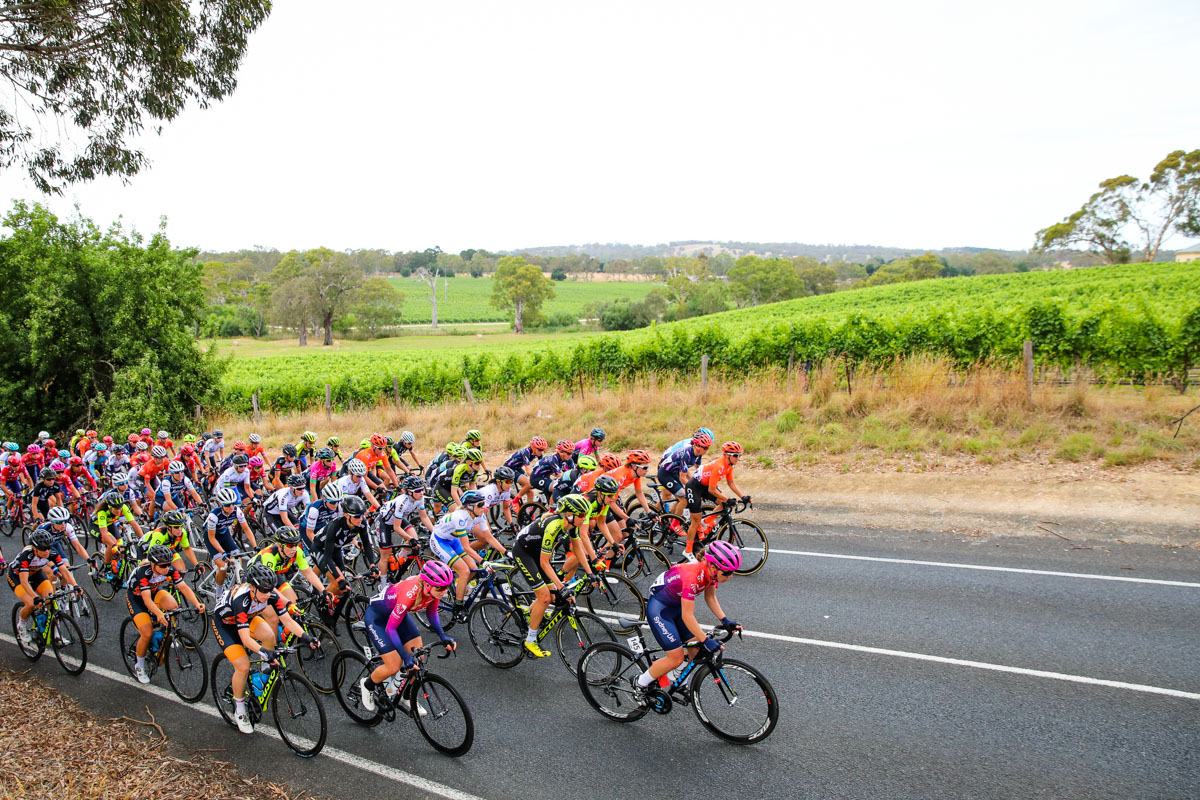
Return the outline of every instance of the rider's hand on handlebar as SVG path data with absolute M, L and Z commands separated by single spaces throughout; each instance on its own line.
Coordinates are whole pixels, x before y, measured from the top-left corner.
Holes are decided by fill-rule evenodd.
M 723 648 L 720 642 L 710 636 L 705 639 L 702 644 L 705 650 L 709 652 L 715 652 Z

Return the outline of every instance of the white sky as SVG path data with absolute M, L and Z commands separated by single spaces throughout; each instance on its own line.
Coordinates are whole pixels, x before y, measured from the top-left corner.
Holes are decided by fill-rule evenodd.
M 684 239 L 1028 248 L 1036 231 L 1076 210 L 1102 179 L 1126 172 L 1142 178 L 1170 150 L 1200 148 L 1200 99 L 1196 53 L 1200 2 L 860 2 L 822 4 L 795 2 L 344 2 L 279 0 L 269 20 L 252 36 L 235 95 L 206 111 L 192 109 L 144 142 L 152 166 L 126 185 L 111 179 L 74 187 L 49 205 L 66 215 L 74 203 L 103 226 L 119 215 L 145 233 L 165 214 L 172 243 L 219 250 L 261 245 L 276 248 L 499 249 L 591 242 L 655 243 Z M 0 177 L 0 198 L 43 199 L 12 170 Z

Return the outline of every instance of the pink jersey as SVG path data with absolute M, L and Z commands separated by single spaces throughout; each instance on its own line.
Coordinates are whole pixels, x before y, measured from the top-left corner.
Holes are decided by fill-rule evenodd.
M 319 481 L 333 476 L 339 471 L 335 461 L 325 466 L 320 460 L 317 460 L 309 466 L 309 477 L 310 481 Z
M 438 615 L 438 601 L 436 597 L 431 596 L 419 607 L 413 605 L 420 590 L 421 577 L 415 576 L 387 586 L 370 599 L 370 605 L 377 613 L 390 612 L 385 628 L 390 637 L 394 635 L 405 615 L 411 611 L 423 610 L 432 617 Z
M 693 600 L 711 585 L 715 585 L 714 580 L 709 577 L 704 562 L 694 564 L 690 563 L 676 564 L 657 578 L 651 587 L 651 592 L 657 600 L 674 605 L 678 604 L 683 600 Z

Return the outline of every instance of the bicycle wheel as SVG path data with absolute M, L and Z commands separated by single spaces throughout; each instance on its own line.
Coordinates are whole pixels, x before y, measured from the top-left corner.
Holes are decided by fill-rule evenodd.
M 161 645 L 167 648 L 165 656 L 165 667 L 169 683 L 177 695 L 187 703 L 197 703 L 204 695 L 207 689 L 208 673 L 206 660 L 198 642 L 188 632 L 177 630 Z
M 14 530 L 14 523 L 6 508 L 4 517 L 0 517 L 0 534 L 11 538 Z
M 212 697 L 217 708 L 225 722 L 232 727 L 237 727 L 234 717 L 236 710 L 236 705 L 233 694 L 232 681 L 234 673 L 233 665 L 224 654 L 220 653 L 216 656 L 209 670 L 210 674 L 209 680 Z M 253 722 L 254 718 L 255 703 L 253 699 L 249 679 L 247 679 L 245 703 Z
M 349 639 L 359 648 L 364 648 L 370 643 L 365 627 L 359 629 L 354 627 L 358 622 L 365 625 L 364 618 L 369 602 L 367 597 L 359 595 L 347 601 L 346 605 L 341 611 L 339 618 L 343 620 Z M 336 624 L 333 629 L 336 631 Z
M 338 640 L 331 629 L 317 621 L 305 621 L 304 629 L 318 642 L 319 646 L 315 651 L 303 645 L 297 645 L 296 658 L 298 668 L 320 694 L 331 694 L 334 690 L 330 667 L 333 657 L 342 649 Z
M 635 682 L 644 669 L 644 664 L 627 648 L 616 643 L 600 642 L 589 647 L 580 658 L 577 679 L 579 687 L 589 705 L 607 718 L 621 722 L 629 722 L 639 719 L 647 713 L 648 708 L 635 702 L 633 694 Z
M 599 616 L 583 611 L 576 611 L 573 616 L 569 615 L 560 621 L 555 632 L 559 657 L 573 677 L 577 674 L 578 661 L 584 651 L 593 644 L 606 641 L 616 642 L 616 636 L 612 629 Z
M 530 501 L 520 506 L 517 515 L 517 527 L 523 528 L 546 513 L 546 505 L 540 502 Z
M 13 635 L 21 652 L 30 660 L 37 660 L 45 650 L 45 643 L 41 633 L 37 628 L 34 616 L 30 617 L 26 622 L 31 640 L 28 644 L 22 641 L 19 631 L 19 613 L 24 606 L 20 601 L 13 606 L 12 615 Z
M 488 598 L 479 601 L 474 605 L 468 617 L 468 632 L 473 646 L 485 662 L 500 668 L 512 668 L 524 658 L 524 642 L 527 626 L 520 611 L 495 599 Z
M 358 652 L 351 650 L 342 650 L 334 656 L 331 669 L 331 681 L 339 703 L 350 718 L 359 724 L 370 727 L 377 725 L 382 721 L 382 715 L 378 709 L 372 712 L 362 707 L 360 682 L 372 669 L 365 658 Z
M 589 611 L 602 614 L 611 619 L 610 624 L 614 631 L 624 634 L 632 634 L 637 628 L 618 627 L 616 618 L 621 616 L 644 620 L 646 601 L 632 580 L 617 572 L 611 571 L 598 572 L 601 577 L 601 585 L 593 587 L 583 596 Z
M 742 567 L 736 572 L 740 575 L 750 575 L 760 570 L 768 557 L 769 547 L 765 533 L 756 523 L 743 519 L 731 519 L 718 530 L 716 538 L 726 541 L 740 548 L 742 555 Z
M 85 643 L 92 644 L 97 640 L 99 630 L 98 612 L 94 603 L 90 596 L 83 591 L 68 601 L 67 612 L 79 628 L 84 638 Z
M 123 663 L 130 676 L 137 678 L 134 674 L 134 668 L 136 664 L 136 645 L 140 635 L 131 617 L 127 617 L 122 622 L 119 633 L 119 645 Z M 144 663 L 148 675 L 152 675 L 157 666 L 154 659 L 148 657 Z
M 102 599 L 111 600 L 114 596 L 119 585 L 118 577 L 114 576 L 111 578 L 105 578 L 104 574 L 110 570 L 110 565 L 105 564 L 102 556 L 98 558 L 99 564 L 94 568 L 89 570 L 89 577 L 97 593 Z
M 75 675 L 81 674 L 87 664 L 87 645 L 78 627 L 70 617 L 62 614 L 56 614 L 52 625 L 51 638 L 51 646 L 60 665 L 68 674 Z
M 718 668 L 710 663 L 700 664 L 694 672 L 690 685 L 693 710 L 702 725 L 719 738 L 738 744 L 752 744 L 763 740 L 773 731 L 779 716 L 778 700 L 771 684 L 753 667 L 743 662 L 726 658 Z
M 318 694 L 310 682 L 301 674 L 290 669 L 279 674 L 271 695 L 271 707 L 275 725 L 283 741 L 297 755 L 308 758 L 317 755 L 324 746 L 327 734 L 327 723 L 325 713 Z
M 426 673 L 411 689 L 409 694 L 413 717 L 421 734 L 435 749 L 444 754 L 455 757 L 462 756 L 471 749 L 474 733 L 473 718 L 465 701 L 457 690 L 445 679 L 438 675 Z
M 666 554 L 659 548 L 648 544 L 639 544 L 636 551 L 629 550 L 621 561 L 621 572 L 634 583 L 643 598 L 648 598 L 650 587 L 657 577 L 671 567 L 670 561 Z
M 186 610 L 176 618 L 177 629 L 188 634 L 189 638 L 197 645 L 202 645 L 206 639 L 210 628 L 210 617 L 208 611 L 202 612 L 188 605 L 182 596 L 177 596 L 177 600 Z
M 677 542 L 681 547 L 685 541 L 689 522 L 680 516 L 668 513 L 660 516 L 649 534 L 649 543 L 657 547 L 664 548 L 673 548 Z

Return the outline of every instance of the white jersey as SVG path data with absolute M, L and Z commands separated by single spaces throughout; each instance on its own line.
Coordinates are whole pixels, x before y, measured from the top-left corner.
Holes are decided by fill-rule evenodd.
M 445 540 L 452 540 L 456 537 L 467 536 L 478 523 L 487 523 L 482 516 L 474 517 L 464 509 L 459 509 L 442 517 L 435 525 L 432 533 L 435 537 Z
M 489 483 L 477 490 L 484 498 L 486 510 L 500 505 L 511 500 L 513 495 L 511 485 L 509 490 L 500 492 L 496 483 Z
M 390 524 L 397 518 L 405 520 L 425 508 L 425 502 L 423 497 L 418 501 L 414 501 L 409 495 L 399 495 L 383 504 L 378 513 L 377 520 L 380 525 Z
M 286 486 L 275 491 L 268 497 L 263 506 L 264 510 L 274 514 L 287 513 L 290 518 L 294 509 L 298 507 L 306 507 L 312 502 L 308 491 L 304 490 L 297 498 L 290 487 Z
M 365 478 L 355 482 L 352 476 L 346 475 L 338 479 L 337 485 L 341 490 L 344 496 L 356 495 L 360 497 L 363 497 L 368 488 Z

